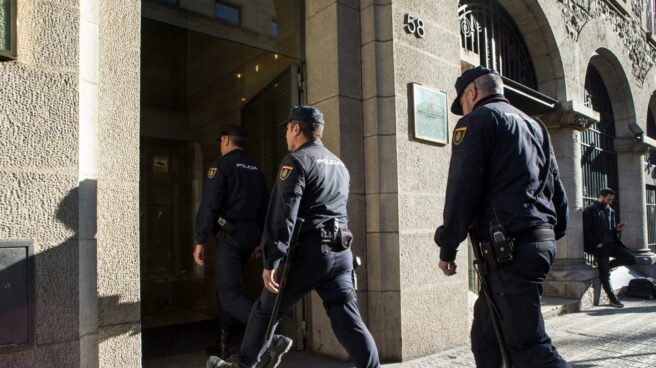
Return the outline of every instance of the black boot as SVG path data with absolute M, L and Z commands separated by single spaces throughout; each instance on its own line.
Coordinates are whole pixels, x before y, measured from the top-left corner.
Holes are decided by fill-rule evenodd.
M 226 328 L 222 328 L 220 334 L 219 351 L 219 355 L 222 359 L 226 359 L 230 356 L 229 351 L 229 344 L 230 330 Z
M 256 367 L 259 368 L 277 368 L 280 364 L 283 356 L 289 351 L 293 344 L 293 340 L 292 339 L 282 335 L 274 335 L 271 344 L 265 353 L 264 353 Z
M 226 361 L 220 358 L 215 356 L 211 356 L 206 363 L 206 368 L 247 368 L 247 366 L 241 363 L 237 360 L 235 358 L 231 358 Z
M 610 301 L 609 305 L 610 305 L 617 308 L 623 308 L 624 306 L 624 305 L 619 299 L 616 295 L 612 294 L 608 296 Z

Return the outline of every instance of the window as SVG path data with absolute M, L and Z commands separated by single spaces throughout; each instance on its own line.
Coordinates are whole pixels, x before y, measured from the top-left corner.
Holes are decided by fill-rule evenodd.
M 216 18 L 230 24 L 235 25 L 240 25 L 241 13 L 240 8 L 223 2 L 217 1 L 215 8 L 215 14 Z
M 276 20 L 272 18 L 271 21 L 271 36 L 276 37 L 278 36 L 278 24 Z
M 656 33 L 656 0 L 648 0 L 647 3 L 646 15 L 646 19 L 647 25 L 646 23 L 647 32 L 653 35 L 654 34 Z
M 649 110 L 647 116 L 647 135 L 649 138 L 656 139 L 656 120 L 654 117 L 654 115 L 651 110 Z M 651 150 L 649 156 L 649 164 L 652 165 L 656 166 L 656 150 Z
M 461 47 L 478 56 L 481 65 L 497 70 L 501 75 L 530 88 L 537 89 L 537 82 L 531 58 L 521 33 L 508 12 L 495 0 L 461 0 L 459 12 L 461 35 Z
M 15 58 L 16 54 L 16 0 L 0 0 L 0 60 L 3 59 Z

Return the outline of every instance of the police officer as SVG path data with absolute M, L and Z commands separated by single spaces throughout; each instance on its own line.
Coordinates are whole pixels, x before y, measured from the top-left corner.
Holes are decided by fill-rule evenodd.
M 480 66 L 464 72 L 456 81 L 457 97 L 451 107 L 452 113 L 465 116 L 459 120 L 454 130 L 443 223 L 435 232 L 435 240 L 440 248 L 439 267 L 447 277 L 456 274 L 456 251 L 472 226 L 479 239 L 488 244 L 492 243 L 491 229 L 501 227 L 506 238 L 515 238 L 514 256 L 510 264 L 496 264 L 489 268 L 487 280 L 494 301 L 501 317 L 501 329 L 514 367 L 571 367 L 557 352 L 545 330 L 540 305 L 540 298 L 544 281 L 556 256 L 556 240 L 564 235 L 568 220 L 567 200 L 551 145 L 546 147 L 547 132 L 539 123 L 511 105 L 502 95 L 503 87 L 501 77 L 494 71 Z M 475 303 L 473 324 L 471 333 L 472 347 L 477 367 L 503 367 L 502 357 L 486 299 L 481 295 Z M 546 186 L 540 194 L 538 187 L 545 179 Z M 491 265 L 497 260 L 487 256 L 486 262 Z M 551 170 L 547 171 L 547 160 L 551 160 Z
M 204 249 L 210 234 L 217 234 L 217 249 L 215 263 L 216 285 L 220 307 L 219 322 L 221 328 L 220 349 L 223 356 L 227 355 L 230 327 L 234 318 L 245 325 L 253 302 L 243 294 L 241 286 L 241 274 L 247 260 L 256 253 L 267 204 L 268 195 L 263 174 L 247 156 L 242 148 L 247 135 L 244 129 L 236 125 L 224 125 L 218 138 L 221 156 L 209 170 L 200 205 L 195 219 L 196 243 L 193 253 L 194 261 L 200 266 L 204 266 Z
M 278 291 L 279 277 L 282 273 L 281 262 L 288 249 L 295 222 L 299 216 L 305 220 L 300 234 L 298 247 L 287 281 L 277 319 L 281 319 L 301 297 L 315 289 L 322 299 L 336 336 L 347 351 L 357 367 L 368 368 L 380 366 L 376 344 L 360 316 L 352 278 L 353 256 L 348 246 L 350 233 L 348 229 L 347 204 L 349 188 L 349 173 L 343 162 L 326 148 L 320 140 L 324 126 L 323 114 L 316 108 L 309 106 L 298 106 L 291 109 L 286 126 L 286 140 L 290 153 L 283 159 L 272 193 L 261 243 L 264 262 L 263 278 L 265 289 L 255 304 L 251 312 L 240 352 L 227 363 L 213 356 L 208 362 L 208 367 L 254 367 L 269 342 L 263 341 Z M 276 346 L 271 346 L 271 361 L 264 366 L 277 367 L 281 357 L 292 345 Z

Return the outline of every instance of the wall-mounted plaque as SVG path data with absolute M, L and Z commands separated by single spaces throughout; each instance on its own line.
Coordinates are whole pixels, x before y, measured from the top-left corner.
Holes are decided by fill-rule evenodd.
M 412 107 L 413 111 L 412 118 L 413 134 L 415 139 L 441 144 L 448 144 L 448 124 L 447 93 L 414 83 L 412 85 Z

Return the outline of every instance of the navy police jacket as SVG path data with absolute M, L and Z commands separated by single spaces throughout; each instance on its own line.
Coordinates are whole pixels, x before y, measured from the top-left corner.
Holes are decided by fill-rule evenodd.
M 249 221 L 262 223 L 266 209 L 268 197 L 264 177 L 262 173 L 241 149 L 237 149 L 216 160 L 216 164 L 208 170 L 207 179 L 205 184 L 201 201 L 195 220 L 196 238 L 197 243 L 206 244 L 209 234 L 215 234 L 218 228 L 217 220 L 221 216 L 237 225 L 241 221 Z
M 303 233 L 321 228 L 322 224 L 331 219 L 338 219 L 341 224 L 348 224 L 347 205 L 350 177 L 347 169 L 341 160 L 332 153 L 319 141 L 312 141 L 306 143 L 297 150 L 284 157 L 280 166 L 280 170 L 272 191 L 261 241 L 261 245 L 263 256 L 264 268 L 270 270 L 276 268 L 287 252 L 297 217 L 305 219 L 301 232 Z
M 553 227 L 557 239 L 565 234 L 568 217 L 568 207 L 567 198 L 559 176 L 559 171 L 552 147 L 544 153 L 544 137 L 540 124 L 513 106 L 500 94 L 485 97 L 475 105 L 473 111 L 459 120 L 454 130 L 452 142 L 452 153 L 448 175 L 446 199 L 443 215 L 443 225 L 438 228 L 435 234 L 435 241 L 440 247 L 440 260 L 451 261 L 455 260 L 457 246 L 466 238 L 470 226 L 474 225 L 479 239 L 486 240 L 490 238 L 490 224 L 499 222 L 511 235 L 537 227 Z M 531 205 L 541 181 L 547 176 L 547 185 L 535 204 Z M 545 175 L 546 160 L 551 160 L 551 175 Z

